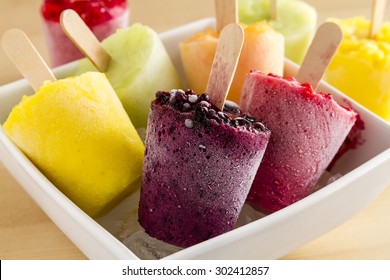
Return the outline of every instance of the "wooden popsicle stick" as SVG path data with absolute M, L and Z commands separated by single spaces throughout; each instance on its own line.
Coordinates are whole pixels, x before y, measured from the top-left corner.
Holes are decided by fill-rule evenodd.
M 322 78 L 327 68 L 338 48 L 342 40 L 343 35 L 340 27 L 336 23 L 330 22 L 326 22 L 319 27 L 313 40 L 307 52 L 300 68 L 297 75 L 296 79 L 301 83 L 308 83 L 316 90 L 320 81 Z
M 104 72 L 107 70 L 111 57 L 107 52 L 101 45 L 99 41 L 93 33 L 81 18 L 75 11 L 69 9 L 62 12 L 60 20 L 62 28 L 65 33 L 73 42 L 80 50 L 85 56 L 87 56 L 100 72 Z
M 382 24 L 384 17 L 385 10 L 386 4 L 386 0 L 373 0 L 372 4 L 374 5 L 372 7 L 371 24 L 369 37 L 372 38 L 378 33 L 382 25 Z
M 226 26 L 222 31 L 219 40 L 211 71 L 206 89 L 206 93 L 210 95 L 211 102 L 221 110 L 223 110 L 224 104 L 232 82 L 241 52 L 244 40 L 244 33 L 242 28 L 237 24 L 233 23 Z
M 238 23 L 238 0 L 215 0 L 216 20 L 216 31 L 221 32 L 223 28 L 227 25 L 231 23 Z
M 277 0 L 270 0 L 270 16 L 271 20 L 277 20 Z
M 21 73 L 26 79 L 30 84 L 35 91 L 42 85 L 44 81 L 56 81 L 55 77 L 46 63 L 23 31 L 18 29 L 10 29 L 3 35 L 1 43 L 4 50 Z

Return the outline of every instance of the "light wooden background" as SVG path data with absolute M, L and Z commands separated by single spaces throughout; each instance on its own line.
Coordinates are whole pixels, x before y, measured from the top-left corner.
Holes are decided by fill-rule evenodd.
M 0 259 L 85 259 L 85 257 L 48 218 L 20 187 L 0 163 Z M 388 187 L 372 204 L 343 225 L 287 255 L 283 259 L 390 259 L 390 187 Z M 205 17 L 213 16 L 214 12 L 213 0 L 199 0 L 195 1 L 187 0 L 130 0 L 131 12 L 131 22 L 142 22 L 160 32 L 191 21 Z M 46 60 L 48 59 L 39 13 L 40 0 L 0 0 L 0 36 L 9 28 L 17 27 L 23 29 L 28 35 Z M 320 23 L 329 17 L 348 17 L 356 15 L 370 16 L 371 0 L 329 0 L 325 1 L 315 0 L 306 1 L 317 9 Z M 0 85 L 19 79 L 22 77 L 0 49 Z M 385 15 L 389 18 L 390 6 Z

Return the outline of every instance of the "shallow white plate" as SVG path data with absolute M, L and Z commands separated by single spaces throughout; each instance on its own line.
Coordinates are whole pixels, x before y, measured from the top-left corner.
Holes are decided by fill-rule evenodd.
M 174 253 L 175 249 L 169 248 L 162 252 L 166 259 L 276 259 L 338 226 L 369 204 L 390 183 L 390 124 L 382 120 L 322 81 L 319 90 L 329 93 L 340 103 L 352 107 L 359 112 L 366 126 L 362 136 L 364 143 L 359 148 L 348 153 L 340 159 L 332 171 L 335 174 L 343 174 L 340 178 L 300 201 L 275 213 L 257 220 L 261 216 L 247 207 L 240 219 L 240 226 L 232 231 L 186 249 L 180 250 Z M 139 229 L 136 221 L 137 193 L 126 199 L 108 214 L 97 221 L 93 220 L 76 206 L 51 184 L 5 135 L 0 126 L 0 159 L 8 170 L 62 231 L 67 235 L 86 256 L 92 259 L 129 259 L 148 258 L 142 254 L 144 241 L 134 245 L 132 240 L 137 240 L 130 234 Z M 205 19 L 162 33 L 161 37 L 178 69 L 182 73 L 177 43 L 194 33 L 214 24 L 212 19 Z M 4 122 L 13 106 L 21 100 L 21 96 L 34 93 L 24 79 L 16 82 L 0 87 L 0 123 Z M 72 63 L 54 70 L 58 78 L 69 76 L 76 65 Z M 295 76 L 297 68 L 293 63 L 286 61 L 284 74 Z M 142 247 L 135 253 L 128 248 Z

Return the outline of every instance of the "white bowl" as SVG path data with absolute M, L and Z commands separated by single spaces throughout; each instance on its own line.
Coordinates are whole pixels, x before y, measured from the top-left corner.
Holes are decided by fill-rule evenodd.
M 355 150 L 349 152 L 339 160 L 333 170 L 335 174 L 344 174 L 340 178 L 298 202 L 275 213 L 251 222 L 241 218 L 240 226 L 229 232 L 204 242 L 169 255 L 163 259 L 276 259 L 329 231 L 344 222 L 366 206 L 383 191 L 390 181 L 390 124 L 384 121 L 324 82 L 321 82 L 319 90 L 332 94 L 336 101 L 347 106 L 351 106 L 359 112 L 366 126 L 362 136 L 365 142 Z M 76 245 L 90 259 L 139 259 L 139 257 L 120 241 L 132 231 L 120 227 L 133 224 L 137 228 L 136 221 L 129 219 L 129 212 L 136 211 L 138 196 L 134 195 L 124 201 L 104 217 L 96 221 L 92 219 L 77 207 L 43 176 L 40 172 L 8 138 L 0 126 L 0 159 L 8 170 L 54 222 Z M 205 19 L 162 33 L 160 36 L 180 73 L 183 73 L 177 43 L 192 34 L 214 24 L 214 19 Z M 0 123 L 4 122 L 13 106 L 21 100 L 22 95 L 33 94 L 32 90 L 24 79 L 16 82 L 0 87 Z M 72 63 L 54 70 L 58 78 L 69 76 L 76 64 Z M 297 70 L 297 66 L 286 59 L 285 75 L 294 76 Z M 260 217 L 257 213 L 250 213 L 250 209 L 246 209 L 248 215 Z

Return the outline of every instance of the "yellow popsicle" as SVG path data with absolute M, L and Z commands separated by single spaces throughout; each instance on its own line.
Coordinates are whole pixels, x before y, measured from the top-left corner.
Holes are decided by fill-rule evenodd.
M 330 19 L 339 24 L 343 30 L 344 36 L 341 46 L 332 61 L 325 75 L 325 79 L 332 85 L 386 120 L 390 122 L 390 23 L 385 22 L 377 34 L 371 39 L 369 35 L 370 27 L 370 22 L 362 17 L 357 17 L 346 19 Z
M 100 214 L 124 195 L 138 188 L 141 176 L 144 148 L 143 144 L 117 96 L 103 73 L 90 72 L 79 76 L 57 81 L 44 83 L 35 94 L 29 97 L 25 96 L 19 104 L 15 106 L 3 126 L 6 133 L 53 184 L 89 215 L 96 216 Z

